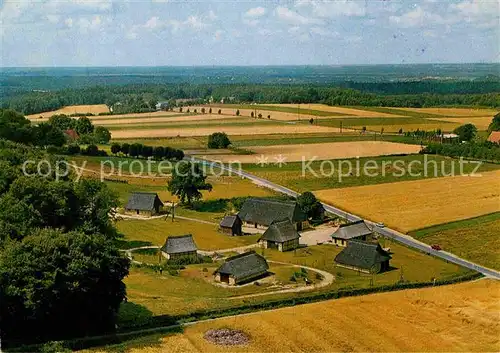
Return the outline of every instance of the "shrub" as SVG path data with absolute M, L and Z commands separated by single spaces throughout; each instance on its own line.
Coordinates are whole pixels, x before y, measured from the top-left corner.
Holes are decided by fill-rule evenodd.
M 222 115 L 222 112 L 220 108 L 218 111 L 219 116 L 221 113 Z
M 75 144 L 71 144 L 67 146 L 66 150 L 68 155 L 75 155 L 80 153 L 81 151 L 80 146 Z
M 227 148 L 231 143 L 226 133 L 222 132 L 216 132 L 209 136 L 208 141 L 208 148 L 218 149 L 223 148 Z
M 120 152 L 121 148 L 120 144 L 116 143 L 113 143 L 111 147 L 111 152 L 116 155 L 116 154 Z

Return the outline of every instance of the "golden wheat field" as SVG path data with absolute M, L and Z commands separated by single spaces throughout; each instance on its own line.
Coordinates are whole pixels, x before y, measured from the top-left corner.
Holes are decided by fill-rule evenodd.
M 127 353 L 150 353 L 225 352 L 229 353 L 244 352 L 274 352 L 278 353 L 305 352 L 477 352 L 498 352 L 500 348 L 500 282 L 483 278 L 477 281 L 439 287 L 409 290 L 340 299 L 209 321 L 185 327 L 183 332 L 160 338 L 152 338 L 149 342 L 129 348 Z M 218 328 L 229 328 L 245 331 L 251 338 L 249 345 L 236 347 L 221 347 L 208 342 L 202 337 L 206 331 Z M 106 348 L 93 351 L 106 352 Z
M 52 115 L 61 114 L 67 114 L 65 115 L 80 113 L 89 113 L 96 114 L 109 112 L 108 106 L 104 104 L 98 104 L 96 105 L 81 105 L 67 106 L 54 111 L 47 112 L 29 115 L 26 116 L 26 118 L 31 119 L 40 119 L 40 117 L 47 118 L 51 117 Z
M 302 161 L 304 159 L 307 161 L 314 159 L 319 160 L 362 157 L 373 156 L 397 154 L 404 154 L 418 153 L 422 147 L 415 145 L 377 141 L 359 141 L 357 142 L 342 142 L 330 143 L 308 144 L 297 144 L 266 146 L 248 147 L 247 149 L 255 153 L 254 155 L 215 155 L 211 158 L 224 162 L 239 161 L 242 163 L 255 163 L 263 156 L 268 158 L 269 163 L 274 163 L 279 156 L 286 162 Z
M 291 124 L 287 125 L 281 125 L 257 126 L 222 126 L 191 128 L 169 128 L 147 129 L 130 129 L 113 131 L 113 139 L 125 139 L 151 137 L 170 137 L 179 136 L 183 137 L 198 136 L 207 136 L 215 132 L 224 132 L 230 135 L 244 135 L 267 134 L 289 134 L 312 133 L 331 133 L 340 132 L 338 128 L 307 125 L 295 125 Z
M 369 131 L 380 132 L 383 127 L 385 133 L 397 133 L 401 128 L 405 132 L 416 131 L 417 129 L 421 130 L 430 131 L 440 129 L 444 132 L 450 132 L 460 125 L 459 123 L 449 122 L 444 118 L 437 121 L 435 120 L 425 119 L 425 122 L 418 124 L 411 124 L 389 125 L 367 125 L 366 128 Z M 348 125 L 348 121 L 344 123 Z M 361 127 L 357 126 L 358 130 Z
M 489 125 L 492 121 L 492 117 L 490 116 L 479 117 L 473 116 L 475 117 L 457 117 L 451 118 L 447 117 L 443 118 L 430 118 L 427 120 L 438 120 L 443 121 L 460 124 L 461 125 L 470 123 L 475 125 L 479 130 L 487 130 Z
M 197 115 L 195 116 L 187 116 L 144 118 L 114 119 L 109 119 L 103 120 L 101 119 L 93 121 L 94 125 L 111 126 L 121 125 L 125 127 L 131 127 L 135 125 L 140 126 L 147 124 L 158 124 L 171 123 L 176 125 L 205 124 L 223 124 L 246 123 L 251 123 L 255 122 L 255 119 L 240 117 L 226 116 L 222 117 L 214 116 Z
M 464 116 L 462 117 L 480 116 L 478 117 L 485 116 L 491 116 L 491 119 L 499 111 L 492 109 L 487 109 L 465 108 L 395 108 L 397 109 L 410 111 L 415 112 L 427 113 L 452 117 L 457 117 Z
M 213 107 L 212 109 L 213 113 L 218 113 L 219 108 L 221 110 L 221 114 L 224 115 L 236 116 L 236 111 L 239 110 L 240 112 L 240 117 L 251 117 L 251 114 L 254 113 L 254 118 L 260 114 L 262 114 L 262 119 L 268 120 L 268 116 L 270 116 L 269 120 L 290 121 L 304 120 L 308 120 L 312 118 L 316 119 L 321 117 L 303 114 L 299 115 L 295 113 L 283 112 L 267 110 L 259 108 L 253 109 L 246 109 L 240 108 L 236 107 L 230 107 L 226 108 L 222 107 Z M 199 113 L 201 110 L 201 105 L 196 107 L 190 107 L 191 113 L 195 108 Z M 209 107 L 204 107 L 208 111 Z
M 314 192 L 318 198 L 346 210 L 375 221 L 382 221 L 391 227 L 405 232 L 438 224 L 469 218 L 500 211 L 500 171 L 484 172 L 479 176 L 460 176 L 436 178 L 346 188 L 321 190 Z M 429 166 L 429 175 L 433 175 L 433 167 Z M 459 167 L 457 163 L 456 170 L 457 175 Z
M 330 106 L 323 104 L 301 104 L 300 107 L 302 109 L 307 109 L 316 110 L 335 113 L 338 114 L 345 114 L 347 119 L 349 116 L 353 117 L 385 117 L 389 118 L 394 117 L 401 117 L 401 115 L 392 114 L 388 113 L 377 112 L 365 110 L 352 108 L 337 106 Z M 291 107 L 296 108 L 299 106 L 296 104 L 266 104 L 264 105 L 274 106 Z M 314 117 L 317 118 L 322 118 L 320 117 Z

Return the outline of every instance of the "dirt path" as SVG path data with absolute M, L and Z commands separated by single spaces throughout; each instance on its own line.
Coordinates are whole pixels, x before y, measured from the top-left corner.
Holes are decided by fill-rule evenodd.
M 301 292 L 305 291 L 309 291 L 324 287 L 332 284 L 335 278 L 331 273 L 325 271 L 310 267 L 299 265 L 276 261 L 268 260 L 268 263 L 271 263 L 290 266 L 296 268 L 303 268 L 313 272 L 319 273 L 323 276 L 323 280 L 316 284 L 308 286 L 298 287 L 279 290 L 270 292 L 258 293 L 246 295 L 231 297 L 228 299 L 242 299 L 274 294 L 293 293 Z
M 130 215 L 119 213 L 116 215 L 124 219 L 131 219 L 138 220 L 147 221 L 169 217 L 171 215 L 162 215 L 147 217 L 138 216 L 134 215 Z M 214 225 L 218 225 L 217 223 L 199 219 L 182 216 L 175 215 L 174 219 L 175 218 L 176 218 L 184 220 L 192 221 L 205 224 Z

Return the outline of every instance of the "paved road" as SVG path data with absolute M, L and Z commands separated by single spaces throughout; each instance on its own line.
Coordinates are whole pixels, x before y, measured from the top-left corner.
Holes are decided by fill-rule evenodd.
M 367 224 L 375 228 L 377 233 L 395 240 L 408 246 L 430 254 L 445 260 L 476 271 L 484 275 L 495 279 L 500 280 L 500 272 L 487 268 L 466 260 L 447 252 L 433 250 L 430 246 L 415 239 L 409 236 L 392 229 L 386 227 L 382 228 L 376 226 L 374 222 L 365 220 Z M 250 180 L 265 187 L 290 196 L 297 197 L 299 193 L 287 188 L 246 172 L 235 169 L 216 163 L 191 157 L 191 159 L 210 166 L 217 167 Z M 323 203 L 325 210 L 338 216 L 345 218 L 349 221 L 357 221 L 363 218 L 347 212 L 336 207 Z

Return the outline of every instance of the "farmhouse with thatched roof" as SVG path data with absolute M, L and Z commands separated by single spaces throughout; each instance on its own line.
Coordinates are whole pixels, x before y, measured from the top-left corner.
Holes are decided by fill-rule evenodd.
M 179 236 L 169 236 L 164 244 L 161 249 L 163 256 L 170 260 L 176 260 L 180 258 L 187 258 L 193 260 L 197 260 L 197 247 L 195 243 L 191 234 Z
M 307 219 L 307 215 L 301 210 L 297 202 L 279 201 L 266 199 L 250 198 L 244 202 L 238 215 L 242 221 L 244 226 L 259 228 L 263 228 L 264 229 L 270 226 L 273 221 L 288 218 L 292 223 L 295 229 L 300 231 L 301 230 L 309 227 L 309 223 Z
M 163 204 L 156 193 L 142 192 L 133 192 L 129 197 L 127 204 L 125 207 L 125 212 L 130 213 L 151 216 L 158 214 L 163 206 Z
M 372 231 L 363 220 L 355 222 L 341 225 L 332 235 L 333 243 L 338 246 L 347 246 L 348 241 L 353 240 L 367 240 L 367 237 L 374 233 Z
M 380 273 L 389 269 L 389 260 L 392 258 L 390 254 L 381 248 L 380 244 L 363 241 L 349 241 L 348 246 L 339 253 L 335 258 L 335 262 L 337 266 L 346 268 L 366 273 Z
M 285 217 L 285 219 L 273 221 L 269 227 L 258 241 L 264 248 L 273 248 L 283 252 L 284 251 L 293 250 L 299 246 L 299 240 L 300 236 L 289 219 Z
M 241 236 L 242 234 L 242 222 L 238 215 L 228 215 L 230 216 L 225 216 L 221 222 L 220 223 L 220 229 L 223 233 L 234 236 Z
M 258 278 L 266 274 L 269 268 L 269 266 L 265 258 L 254 251 L 250 251 L 245 253 L 230 257 L 214 272 L 215 281 L 228 283 L 230 285 L 235 285 L 243 282 L 247 282 Z

